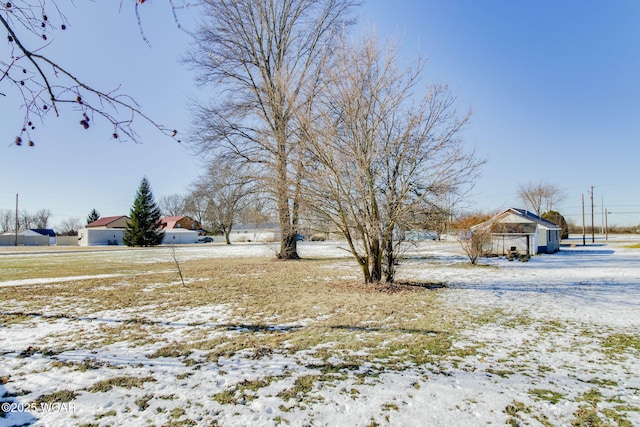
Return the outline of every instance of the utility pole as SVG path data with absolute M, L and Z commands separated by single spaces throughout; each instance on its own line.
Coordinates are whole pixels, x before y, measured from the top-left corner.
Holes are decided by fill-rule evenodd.
M 582 234 L 583 246 L 587 245 L 586 244 L 585 227 L 585 211 L 584 194 L 582 194 Z
M 605 217 L 604 198 L 602 193 L 601 198 L 601 213 L 602 217 L 601 226 L 601 234 L 605 235 Z
M 605 238 L 608 242 L 608 212 L 606 207 L 605 210 Z
M 16 197 L 15 217 L 15 244 L 13 245 L 17 246 L 18 244 L 18 230 L 19 226 L 18 205 L 19 195 L 17 192 Z
M 592 184 L 591 189 L 591 223 L 592 239 L 592 243 L 596 242 L 595 241 L 595 237 L 594 218 L 594 187 Z

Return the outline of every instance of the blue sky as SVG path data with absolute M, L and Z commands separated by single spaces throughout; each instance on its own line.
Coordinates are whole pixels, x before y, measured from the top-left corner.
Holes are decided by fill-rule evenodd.
M 473 110 L 473 117 L 465 133 L 466 140 L 487 163 L 467 203 L 471 209 L 493 210 L 522 205 L 517 196 L 518 184 L 543 181 L 561 187 L 568 197 L 559 210 L 569 219 L 580 223 L 581 199 L 595 185 L 596 225 L 600 224 L 601 201 L 610 213 L 609 224 L 640 224 L 640 26 L 640 2 L 629 0 L 611 2 L 584 0 L 543 1 L 505 0 L 369 1 L 359 9 L 360 29 L 375 27 L 380 39 L 391 37 L 399 42 L 407 62 L 419 54 L 428 59 L 425 79 L 449 84 L 458 97 L 459 111 Z M 0 209 L 14 209 L 16 192 L 20 194 L 20 209 L 34 211 L 44 208 L 52 210 L 52 226 L 69 217 L 85 218 L 93 207 L 104 216 L 128 213 L 142 176 L 148 177 L 157 199 L 164 195 L 187 192 L 193 179 L 200 173 L 200 164 L 187 149 L 140 122 L 137 128 L 142 144 L 112 141 L 110 127 L 93 126 L 87 131 L 78 126 L 78 113 L 65 109 L 59 119 L 52 116 L 32 135 L 37 147 L 17 147 L 11 144 L 22 121 L 14 98 L 0 98 L 0 130 L 6 143 L 0 146 Z M 81 2 L 65 10 L 71 28 L 57 34 L 48 52 L 90 83 L 103 88 L 117 88 L 134 97 L 147 113 L 170 128 L 187 129 L 189 121 L 189 98 L 197 94 L 192 72 L 178 62 L 190 39 L 175 26 L 167 2 L 156 0 L 139 8 L 150 47 L 141 39 L 133 10 L 128 4 L 120 11 L 116 2 Z M 190 27 L 194 18 L 185 13 L 181 21 Z

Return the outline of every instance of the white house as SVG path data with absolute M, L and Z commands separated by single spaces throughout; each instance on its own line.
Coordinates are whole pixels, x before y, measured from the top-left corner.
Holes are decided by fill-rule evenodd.
M 243 224 L 234 226 L 229 237 L 231 242 L 269 242 L 278 241 L 280 238 L 280 231 L 278 225 L 271 223 L 266 224 Z
M 524 209 L 510 208 L 486 221 L 471 228 L 472 233 L 487 229 L 491 235 L 491 247 L 487 252 L 492 255 L 507 255 L 511 252 L 516 251 L 530 255 L 544 253 L 556 253 L 559 249 L 561 227 L 534 214 Z
M 79 246 L 121 245 L 122 245 L 126 225 L 129 220 L 128 216 L 112 216 L 101 218 L 89 224 L 84 228 L 78 231 Z
M 200 234 L 198 230 L 194 230 L 180 229 L 178 228 L 174 229 L 164 228 L 164 236 L 162 244 L 188 244 L 197 243 Z

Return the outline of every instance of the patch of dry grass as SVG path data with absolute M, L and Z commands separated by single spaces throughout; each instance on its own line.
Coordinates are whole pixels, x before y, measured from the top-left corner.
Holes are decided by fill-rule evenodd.
M 151 357 L 187 357 L 195 350 L 205 350 L 207 360 L 213 361 L 242 352 L 257 359 L 278 351 L 291 354 L 304 351 L 326 360 L 334 354 L 356 363 L 385 360 L 423 363 L 449 349 L 454 328 L 441 311 L 438 290 L 407 284 L 388 286 L 366 285 L 357 280 L 344 279 L 356 266 L 342 260 L 311 259 L 289 262 L 261 258 L 209 259 L 181 262 L 181 269 L 188 286 L 182 284 L 169 257 L 165 263 L 130 263 L 125 267 L 108 252 L 90 254 L 75 254 L 33 257 L 26 267 L 18 257 L 0 257 L 0 266 L 21 270 L 19 276 L 56 277 L 118 273 L 118 277 L 95 278 L 42 285 L 26 285 L 0 288 L 0 298 L 7 302 L 1 320 L 5 323 L 24 322 L 35 316 L 50 319 L 109 321 L 97 326 L 93 334 L 87 331 L 65 338 L 79 347 L 91 349 L 126 340 L 135 346 L 164 342 L 161 334 L 169 328 L 164 322 L 182 310 L 221 305 L 229 308 L 228 319 L 211 319 L 209 324 L 196 321 L 186 326 L 180 340 L 165 344 L 150 353 Z M 98 313 L 113 309 L 116 319 L 100 319 Z

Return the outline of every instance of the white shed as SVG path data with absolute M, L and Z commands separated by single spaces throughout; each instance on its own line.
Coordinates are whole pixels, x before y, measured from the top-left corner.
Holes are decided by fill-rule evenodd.
M 122 245 L 125 230 L 121 228 L 83 228 L 78 231 L 78 244 L 81 246 L 97 246 L 118 245 Z
M 478 230 L 490 230 L 491 236 L 491 247 L 488 252 L 493 255 L 505 255 L 514 251 L 523 252 L 527 254 L 554 253 L 559 251 L 561 227 L 534 214 L 524 209 L 510 208 L 488 220 L 471 228 L 472 233 Z

